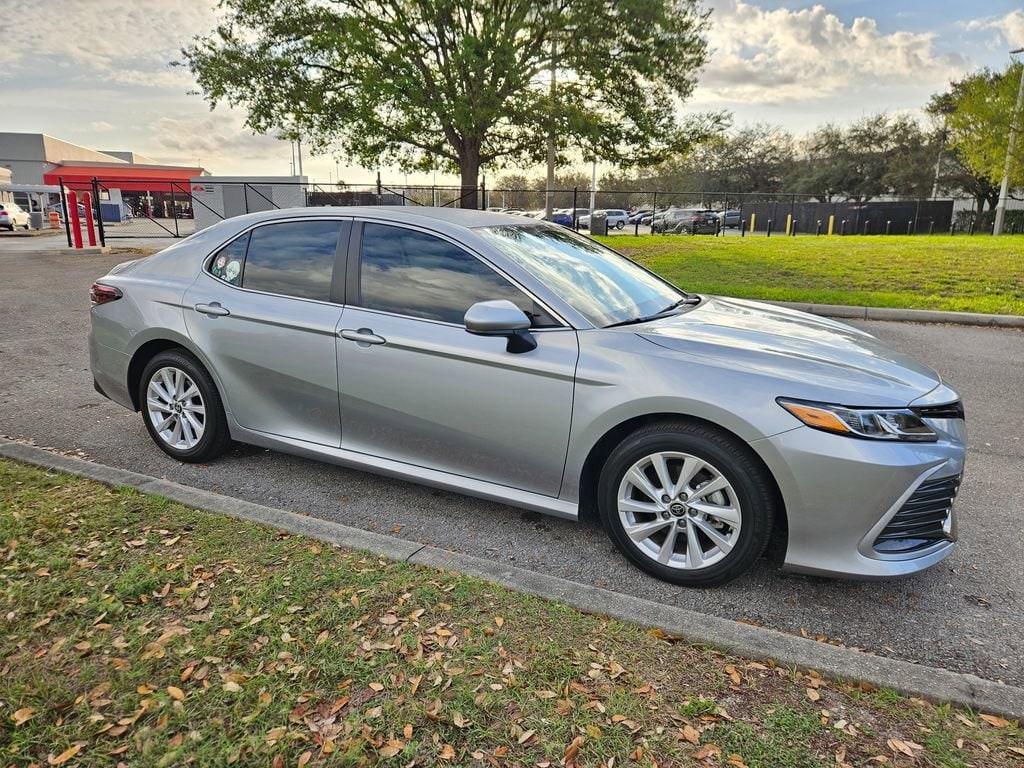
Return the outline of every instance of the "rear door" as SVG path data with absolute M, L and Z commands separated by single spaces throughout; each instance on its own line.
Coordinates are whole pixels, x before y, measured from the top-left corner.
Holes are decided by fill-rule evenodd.
M 233 240 L 212 256 L 185 297 L 186 324 L 192 338 L 210 360 L 219 377 L 226 406 L 240 426 L 263 433 L 338 447 L 340 443 L 335 333 L 342 314 L 345 250 L 351 225 L 348 219 L 306 219 L 261 225 Z
M 343 448 L 551 496 L 558 494 L 566 457 L 578 347 L 575 330 L 560 323 L 543 307 L 486 262 L 450 240 L 416 228 L 367 222 L 355 225 L 346 304 L 337 343 L 341 407 Z M 523 354 L 508 352 L 505 338 L 472 335 L 465 330 L 463 316 L 471 304 L 489 299 L 509 299 L 533 317 L 538 348 Z

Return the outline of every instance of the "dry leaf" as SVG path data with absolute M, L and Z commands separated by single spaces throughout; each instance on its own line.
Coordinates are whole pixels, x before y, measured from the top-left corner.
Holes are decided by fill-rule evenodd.
M 309 763 L 312 758 L 312 752 L 308 750 L 301 754 L 298 760 L 297 764 L 298 768 L 302 768 Z
M 391 739 L 382 747 L 377 751 L 382 757 L 387 758 L 393 757 L 400 753 L 404 748 L 405 744 L 401 741 L 396 739 Z
M 681 730 L 681 734 L 684 739 L 695 745 L 699 743 L 700 738 L 700 734 L 698 730 L 687 723 Z
M 445 760 L 453 760 L 456 755 L 455 751 L 452 745 L 445 743 L 442 748 L 438 758 Z
M 377 692 L 383 691 L 385 687 L 382 683 L 377 682 L 373 682 L 369 684 L 369 688 L 374 691 Z
M 812 701 L 817 702 L 821 697 L 819 691 L 809 686 L 806 690 L 806 694 L 808 698 Z
M 173 699 L 177 701 L 183 701 L 185 698 L 185 694 L 182 689 L 175 686 L 168 686 L 166 690 L 169 696 Z
M 529 730 L 524 732 L 519 736 L 518 741 L 519 744 L 524 744 L 528 741 L 534 736 L 535 732 L 534 730 Z
M 571 743 L 567 747 L 564 753 L 564 761 L 567 763 L 573 761 L 578 754 L 586 738 L 580 735 L 575 737 Z
M 505 619 L 501 616 L 496 616 L 494 620 L 494 622 L 498 628 L 499 628 L 503 627 Z
M 985 714 L 979 714 L 980 718 L 994 727 L 999 728 L 1004 728 L 1009 726 L 1010 722 L 1004 718 L 993 715 Z
M 15 724 L 15 726 L 19 726 L 34 717 L 36 713 L 36 711 L 30 707 L 25 707 L 15 711 L 11 717 L 11 719 Z
M 695 754 L 695 758 L 698 760 L 705 760 L 713 756 L 717 756 L 721 754 L 721 750 L 716 744 L 707 744 L 699 749 Z
M 48 758 L 48 764 L 51 766 L 58 766 L 62 765 L 77 755 L 85 745 L 85 742 L 77 742 L 55 757 Z

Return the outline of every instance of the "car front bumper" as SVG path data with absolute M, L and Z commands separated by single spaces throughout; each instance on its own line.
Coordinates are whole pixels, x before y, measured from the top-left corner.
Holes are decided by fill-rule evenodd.
M 785 503 L 788 527 L 788 541 L 784 567 L 788 570 L 825 575 L 864 578 L 890 578 L 917 572 L 938 563 L 955 549 L 958 525 L 954 503 L 942 523 L 946 537 L 907 551 L 887 551 L 877 540 L 922 484 L 955 477 L 955 488 L 964 469 L 966 450 L 963 422 L 945 420 L 934 423 L 941 438 L 933 443 L 886 442 L 856 439 L 802 427 L 751 443 L 775 476 Z

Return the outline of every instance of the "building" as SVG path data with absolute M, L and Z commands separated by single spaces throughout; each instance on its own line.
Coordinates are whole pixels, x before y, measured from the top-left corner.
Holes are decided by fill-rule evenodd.
M 152 216 L 159 217 L 192 216 L 188 192 L 191 178 L 204 175 L 206 170 L 197 166 L 175 166 L 158 163 L 135 152 L 119 150 L 97 151 L 44 134 L 0 132 L 0 168 L 11 171 L 13 185 L 32 185 L 63 186 L 80 192 L 92 190 L 94 178 L 100 188 L 100 198 L 123 203 L 125 216 Z

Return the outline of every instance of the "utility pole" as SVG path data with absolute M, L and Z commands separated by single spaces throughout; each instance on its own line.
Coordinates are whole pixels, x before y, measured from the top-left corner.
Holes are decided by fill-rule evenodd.
M 942 156 L 945 148 L 946 138 L 946 118 L 943 117 L 942 126 L 939 133 L 939 148 L 935 163 L 933 183 L 931 194 L 931 200 L 937 199 L 938 195 L 939 181 L 940 177 Z
M 1006 208 L 1009 191 L 1009 182 L 1016 147 L 1017 133 L 1017 124 L 1021 117 L 1022 102 L 1024 104 L 1024 67 L 1022 70 L 1016 100 L 1011 120 L 1007 152 L 1004 167 L 1004 172 L 1000 189 L 1000 195 L 994 222 L 993 234 L 998 235 L 1002 234 L 1004 226 Z M 1010 52 L 1011 57 L 1016 54 L 1024 52 L 1024 48 L 1019 48 Z
M 590 196 L 590 200 L 589 207 L 591 215 L 594 213 L 596 204 L 596 182 L 597 178 L 596 173 L 597 160 L 596 155 L 592 161 L 592 172 Z
M 547 167 L 545 205 L 545 218 L 551 220 L 553 207 L 553 191 L 555 175 L 556 152 L 554 131 L 555 127 L 556 73 L 556 64 L 557 48 L 556 35 L 553 29 L 552 34 L 550 59 L 550 88 L 549 92 L 550 106 L 547 146 Z
M 298 162 L 297 171 L 298 171 L 297 175 L 301 177 L 303 174 L 302 158 L 301 139 L 297 137 L 296 141 L 297 149 L 297 164 Z

